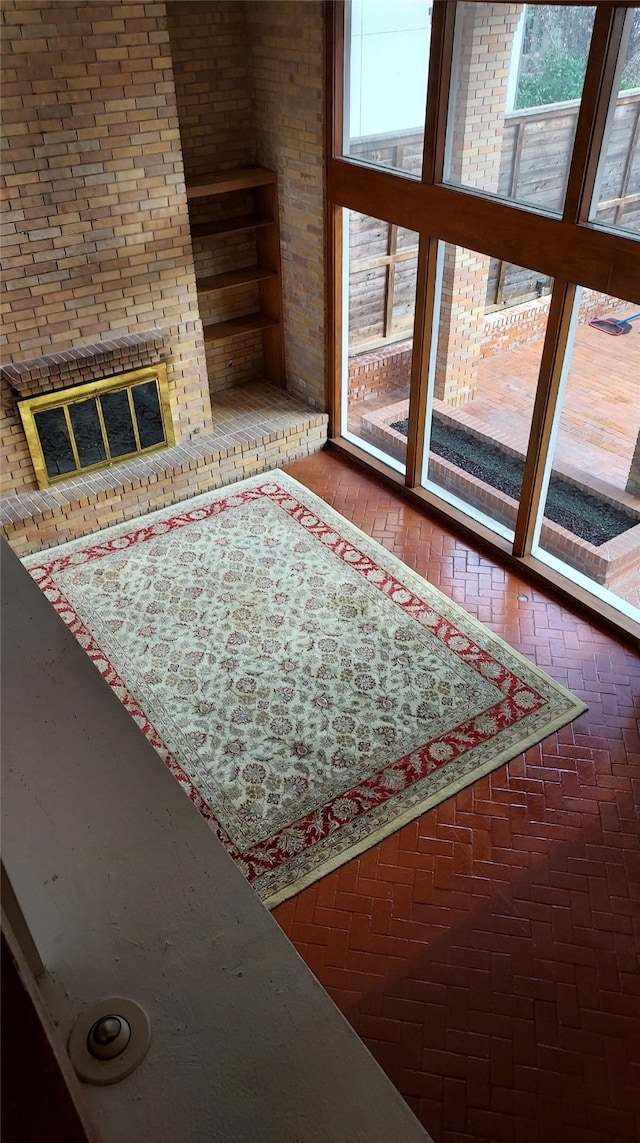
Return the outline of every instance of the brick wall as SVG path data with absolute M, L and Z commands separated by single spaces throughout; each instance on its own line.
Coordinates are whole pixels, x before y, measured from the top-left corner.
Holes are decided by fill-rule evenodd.
M 545 336 L 550 302 L 550 295 L 497 310 L 485 316 L 483 323 L 483 338 L 480 348 L 480 357 L 484 358 L 500 354 L 518 346 L 539 340 Z
M 211 416 L 196 295 L 175 97 L 164 3 L 79 3 L 74 0 L 5 0 L 0 13 L 3 27 L 2 125 L 5 141 L 2 261 L 5 303 L 2 361 L 18 361 L 161 326 L 168 332 L 170 350 L 167 361 L 176 439 L 187 439 L 195 429 L 210 431 Z M 12 393 L 6 386 L 2 393 L 4 459 L 14 454 L 21 434 Z M 35 487 L 29 461 L 20 456 L 10 485 L 17 490 Z
M 637 438 L 626 486 L 626 490 L 629 494 L 640 497 L 640 431 Z
M 318 0 L 264 0 L 246 5 L 247 30 L 252 54 L 253 119 L 256 131 L 256 157 L 260 164 L 279 172 L 281 240 L 287 387 L 320 409 L 326 408 L 325 385 L 325 310 L 323 146 L 324 5 Z
M 408 395 L 412 356 L 412 341 L 403 341 L 392 344 L 387 343 L 350 357 L 348 365 L 348 404 L 352 405 L 371 397 L 378 397 L 405 386 Z M 494 311 L 484 316 L 479 353 L 481 359 L 506 353 L 519 346 L 542 340 L 546 333 L 550 300 L 547 296 Z M 611 316 L 618 317 L 625 312 L 620 300 L 585 288 L 582 292 L 578 320 L 579 324 L 585 324 L 597 317 Z M 635 468 L 640 467 L 640 442 L 636 450 Z
M 497 310 L 485 316 L 483 326 L 483 339 L 481 347 L 481 357 L 488 357 L 545 337 L 550 301 L 550 294 L 543 297 Z M 607 295 L 584 288 L 582 292 L 578 317 L 579 324 L 586 324 L 594 318 L 620 314 L 621 302 Z
M 210 171 L 251 165 L 254 160 L 254 134 L 251 112 L 247 42 L 243 4 L 232 0 L 169 0 L 166 6 L 181 141 L 187 180 Z
M 185 170 L 188 178 L 215 170 L 258 164 L 279 172 L 279 192 L 287 388 L 320 408 L 325 408 L 323 197 L 323 5 L 317 0 L 295 0 L 240 3 L 229 0 L 171 0 L 167 8 Z M 253 334 L 218 345 L 207 345 L 206 356 L 211 394 L 259 378 L 264 374 L 261 334 Z M 198 277 L 204 277 L 256 261 L 250 234 L 193 244 Z M 223 313 L 219 301 L 202 303 L 203 321 L 211 317 L 207 307 L 214 304 L 216 321 L 258 308 L 249 290 L 242 287 L 225 296 Z M 192 221 L 242 211 L 236 200 L 191 204 Z
M 187 180 L 214 171 L 254 165 L 256 161 L 249 66 L 250 62 L 244 4 L 231 0 L 171 0 L 166 4 L 183 159 Z M 221 344 L 207 344 L 205 350 L 210 394 L 264 377 L 262 338 L 259 332 Z M 249 232 L 209 240 L 193 240 L 196 275 L 201 278 L 256 263 L 255 235 Z M 242 287 L 211 299 L 201 299 L 202 322 L 221 320 L 258 309 L 257 288 Z M 250 194 L 225 196 L 189 205 L 192 223 L 235 214 L 252 213 Z
M 412 363 L 413 345 L 412 341 L 403 341 L 366 352 L 357 354 L 349 358 L 348 367 L 348 405 L 375 396 L 382 396 L 390 391 L 405 388 L 408 396 Z
M 507 85 L 513 38 L 522 7 L 518 4 L 483 3 L 466 5 L 460 9 L 457 42 L 458 62 L 452 123 L 450 180 L 456 183 L 495 192 L 498 188 Z M 435 394 L 455 407 L 473 399 L 483 331 L 484 314 L 490 258 L 476 252 L 445 244 L 440 327 L 436 364 Z

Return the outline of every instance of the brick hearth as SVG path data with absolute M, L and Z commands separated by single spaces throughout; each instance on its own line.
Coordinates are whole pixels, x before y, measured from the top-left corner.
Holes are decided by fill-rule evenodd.
M 197 494 L 279 466 L 317 451 L 326 442 L 328 417 L 281 390 L 261 383 L 219 393 L 216 401 L 213 433 L 199 436 L 168 449 L 68 481 L 48 489 L 7 496 L 0 504 L 0 520 L 9 543 L 21 555 L 38 551 L 162 507 L 179 502 Z

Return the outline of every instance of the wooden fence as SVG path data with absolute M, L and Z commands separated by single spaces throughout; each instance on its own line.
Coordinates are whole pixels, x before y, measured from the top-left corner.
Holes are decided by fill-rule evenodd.
M 350 224 L 350 343 L 352 349 L 396 340 L 412 330 L 417 258 L 417 235 L 405 229 L 352 213 Z M 579 100 L 548 107 L 508 113 L 505 118 L 498 188 L 499 196 L 556 212 L 561 209 L 579 108 Z M 597 221 L 640 232 L 640 90 L 619 97 L 608 144 L 606 170 L 601 189 Z M 369 137 L 352 144 L 351 157 L 416 175 L 421 172 L 423 133 Z M 489 310 L 513 304 L 546 291 L 550 282 L 532 270 L 491 259 L 485 307 Z
M 534 109 L 506 114 L 498 186 L 498 196 L 555 212 L 561 211 L 580 103 L 574 101 L 540 109 Z M 618 97 L 607 150 L 606 168 L 600 190 L 600 205 L 596 219 L 606 224 L 640 231 L 640 154 L 638 147 L 640 116 L 640 91 Z M 526 269 L 492 260 L 487 293 L 487 307 L 512 303 L 540 291 L 540 276 Z

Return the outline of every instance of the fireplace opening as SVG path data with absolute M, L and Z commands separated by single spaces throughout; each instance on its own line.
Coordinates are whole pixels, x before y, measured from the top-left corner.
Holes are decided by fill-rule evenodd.
M 38 484 L 42 488 L 84 472 L 93 471 L 173 445 L 175 441 L 170 413 L 166 366 L 159 365 L 20 400 L 18 405 Z

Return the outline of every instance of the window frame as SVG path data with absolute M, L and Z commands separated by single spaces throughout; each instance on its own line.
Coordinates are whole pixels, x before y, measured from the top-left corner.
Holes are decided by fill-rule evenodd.
M 640 625 L 545 566 L 531 555 L 559 389 L 558 380 L 567 348 L 568 330 L 575 289 L 582 286 L 640 305 L 640 239 L 594 224 L 589 218 L 628 10 L 637 6 L 632 3 L 597 3 L 595 18 L 562 215 L 555 217 L 530 207 L 443 182 L 448 105 L 454 43 L 456 0 L 434 0 L 431 36 L 423 169 L 421 181 L 342 155 L 345 0 L 327 4 L 327 151 L 326 174 L 327 230 L 327 335 L 329 436 L 332 443 L 404 488 L 416 502 L 431 507 L 545 582 L 550 582 L 621 632 L 640 636 Z M 554 281 L 513 546 L 420 486 L 423 468 L 424 436 L 434 324 L 436 284 L 436 247 L 441 240 L 537 271 Z M 341 381 L 343 350 L 343 207 L 413 230 L 420 234 L 406 473 L 404 478 L 344 438 Z

